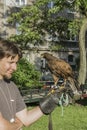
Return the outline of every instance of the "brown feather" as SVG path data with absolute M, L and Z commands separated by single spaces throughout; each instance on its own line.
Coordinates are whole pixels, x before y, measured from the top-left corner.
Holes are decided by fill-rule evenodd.
M 65 61 L 61 59 L 59 59 L 56 57 L 55 57 L 51 54 L 47 53 L 43 53 L 42 55 L 44 59 L 45 58 L 47 61 L 48 67 L 52 74 L 53 74 L 57 77 L 61 76 L 62 77 L 65 79 L 69 78 L 67 77 L 72 77 L 73 79 L 74 74 L 73 76 L 73 72 L 71 66 L 69 65 L 70 64 Z
M 79 87 L 78 81 L 74 78 L 74 74 L 72 69 L 70 65 L 65 61 L 61 59 L 59 59 L 51 54 L 47 53 L 43 53 L 41 56 L 46 59 L 48 66 L 48 68 L 52 74 L 54 81 L 55 85 L 57 85 L 59 79 L 61 76 L 64 80 L 65 81 L 63 85 L 66 87 L 67 86 L 69 86 L 73 92 L 75 96 L 79 98 L 78 99 L 80 98 L 80 94 L 78 93 Z M 68 81 L 68 85 L 67 83 Z

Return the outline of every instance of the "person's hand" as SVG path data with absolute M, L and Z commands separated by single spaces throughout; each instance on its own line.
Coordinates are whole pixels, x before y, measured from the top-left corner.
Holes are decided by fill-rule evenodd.
M 17 118 L 16 117 L 14 124 L 14 128 L 15 126 L 16 130 L 19 130 L 21 127 L 22 129 L 23 123 Z
M 15 122 L 11 123 L 5 119 L 3 117 L 1 113 L 0 114 L 0 130 L 19 130 L 23 125 L 21 121 L 17 118 L 16 118 Z
M 59 102 L 62 92 L 54 92 L 48 95 L 40 101 L 40 106 L 39 104 L 41 111 L 45 114 L 50 114 L 55 108 L 59 103 Z

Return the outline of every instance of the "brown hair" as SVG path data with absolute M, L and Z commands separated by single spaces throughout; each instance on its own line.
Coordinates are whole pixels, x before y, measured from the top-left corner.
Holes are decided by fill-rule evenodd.
M 21 50 L 19 49 L 15 43 L 5 40 L 0 40 L 0 59 L 3 59 L 1 58 L 12 56 L 13 59 L 16 55 L 18 55 L 20 59 L 22 56 Z

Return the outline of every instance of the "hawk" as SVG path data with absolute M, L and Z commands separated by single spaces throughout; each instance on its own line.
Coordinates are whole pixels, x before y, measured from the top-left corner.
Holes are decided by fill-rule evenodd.
M 77 87 L 78 89 L 77 85 L 78 87 L 77 82 L 74 77 L 74 73 L 71 66 L 69 65 L 70 64 L 65 61 L 56 57 L 49 53 L 44 53 L 40 55 L 42 56 L 41 57 L 45 58 L 47 62 L 48 68 L 51 73 L 54 80 L 55 85 L 57 85 L 58 81 L 60 78 L 61 76 L 64 80 L 66 85 L 66 81 L 69 81 L 70 85 L 71 89 L 72 87 L 73 92 L 77 92 Z

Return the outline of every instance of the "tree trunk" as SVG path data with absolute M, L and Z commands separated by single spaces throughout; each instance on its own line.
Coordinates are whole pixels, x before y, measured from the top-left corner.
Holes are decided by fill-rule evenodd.
M 84 84 L 86 79 L 86 50 L 85 43 L 86 45 L 85 41 L 86 43 L 86 38 L 87 24 L 87 19 L 84 19 L 83 21 L 83 25 L 82 23 L 81 29 L 79 35 L 79 43 L 80 57 L 80 63 L 79 74 L 78 79 L 79 85 Z

